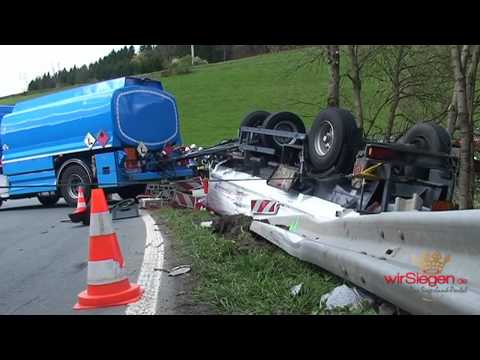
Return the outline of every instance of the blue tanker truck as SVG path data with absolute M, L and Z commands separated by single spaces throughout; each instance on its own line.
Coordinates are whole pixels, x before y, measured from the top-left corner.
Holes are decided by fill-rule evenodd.
M 186 178 L 194 173 L 190 167 L 164 159 L 172 152 L 164 150 L 178 148 L 182 143 L 177 105 L 174 97 L 164 90 L 160 82 L 147 79 L 126 77 L 75 88 L 17 103 L 13 108 L 4 107 L 4 115 L 0 117 L 0 142 L 1 150 L 0 177 L 0 205 L 4 200 L 37 197 L 44 206 L 53 206 L 62 196 L 70 206 L 75 206 L 77 201 L 77 189 L 80 184 L 92 184 L 103 188 L 110 193 L 117 193 L 123 198 L 133 197 L 144 192 L 147 183 L 167 179 Z M 87 186 L 86 198 L 91 194 Z

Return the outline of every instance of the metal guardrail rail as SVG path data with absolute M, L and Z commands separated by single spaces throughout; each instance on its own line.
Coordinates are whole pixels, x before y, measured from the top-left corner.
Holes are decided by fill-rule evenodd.
M 251 226 L 251 230 L 267 239 L 293 256 L 321 267 L 387 300 L 405 310 L 414 314 L 480 314 L 480 221 L 480 209 L 466 211 L 424 212 L 415 211 L 386 213 L 356 217 L 347 217 L 325 222 L 320 222 L 309 216 L 297 216 L 271 217 L 267 223 L 254 221 Z M 390 285 L 385 278 L 389 276 L 393 277 L 410 273 L 413 282 L 415 274 L 427 276 L 423 271 L 428 271 L 432 284 L 441 277 L 452 276 L 456 283 L 442 284 L 438 282 L 434 285 L 404 282 Z M 291 232 L 283 227 L 295 224 Z

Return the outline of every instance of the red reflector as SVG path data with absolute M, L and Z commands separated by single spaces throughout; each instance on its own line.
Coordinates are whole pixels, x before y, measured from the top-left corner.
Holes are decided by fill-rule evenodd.
M 128 160 L 138 160 L 138 157 L 137 152 L 135 148 L 126 148 L 124 149 Z
M 107 144 L 109 140 L 109 136 L 108 135 L 105 131 L 102 131 L 98 134 L 97 138 L 97 142 L 103 147 L 105 147 Z
M 456 209 L 456 205 L 449 201 L 434 201 L 432 205 L 432 211 L 443 211 L 452 210 Z
M 377 147 L 371 146 L 368 150 L 368 157 L 373 159 L 382 160 L 390 160 L 395 159 L 397 154 L 393 150 L 381 147 Z

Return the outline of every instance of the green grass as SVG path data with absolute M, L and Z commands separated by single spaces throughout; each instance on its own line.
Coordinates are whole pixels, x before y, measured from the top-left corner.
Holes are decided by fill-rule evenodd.
M 325 64 L 317 64 L 313 67 L 293 71 L 297 64 L 302 61 L 306 50 L 298 50 L 273 54 L 264 55 L 221 63 L 197 66 L 191 74 L 162 78 L 159 72 L 150 74 L 148 76 L 162 81 L 166 90 L 177 98 L 180 115 L 182 132 L 185 143 L 195 143 L 199 145 L 212 145 L 226 138 L 236 137 L 239 125 L 244 116 L 251 111 L 262 109 L 270 111 L 291 111 L 303 116 L 308 126 L 315 115 L 320 109 L 321 105 L 305 105 L 300 102 L 325 104 L 326 84 L 329 75 Z M 7 97 L 0 100 L 0 104 L 10 104 L 49 93 L 49 91 L 37 91 L 24 96 Z
M 220 63 L 196 66 L 191 74 L 161 77 L 160 72 L 152 73 L 146 76 L 162 81 L 166 90 L 177 98 L 180 115 L 181 128 L 185 143 L 195 143 L 203 146 L 216 144 L 225 138 L 236 138 L 239 124 L 246 114 L 254 110 L 281 111 L 291 111 L 300 115 L 308 127 L 317 113 L 325 107 L 328 77 L 327 65 L 321 62 L 298 68 L 312 49 L 297 50 L 259 56 Z M 375 101 L 376 84 L 368 80 L 363 86 L 366 109 L 371 101 Z M 36 91 L 24 96 L 7 97 L 0 100 L 0 104 L 8 104 L 49 93 L 49 91 Z M 342 79 L 343 106 L 351 108 L 350 101 L 351 86 L 348 79 Z M 344 72 L 347 64 L 342 64 Z
M 261 246 L 255 244 L 259 240 L 253 240 L 250 233 L 243 233 L 239 239 L 233 240 L 212 233 L 210 229 L 201 228 L 198 224 L 213 217 L 207 212 L 193 212 L 189 210 L 182 210 L 165 208 L 155 212 L 155 216 L 165 219 L 174 236 L 173 241 L 178 241 L 183 255 L 187 255 L 192 260 L 192 270 L 199 276 L 199 283 L 193 294 L 196 300 L 214 306 L 220 313 L 229 314 L 324 314 L 325 312 L 320 305 L 321 296 L 342 284 L 342 280 L 312 265 L 303 262 L 287 254 L 280 249 L 266 242 Z M 357 311 L 339 310 L 334 314 L 374 314 L 374 310 Z M 301 293 L 295 297 L 290 294 L 290 289 L 300 283 L 304 283 Z

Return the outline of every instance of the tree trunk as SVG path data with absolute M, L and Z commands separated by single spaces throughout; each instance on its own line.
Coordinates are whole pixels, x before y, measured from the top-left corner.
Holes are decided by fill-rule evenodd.
M 329 79 L 327 99 L 327 106 L 332 107 L 340 107 L 340 58 L 339 45 L 327 45 L 327 61 L 329 65 Z
M 474 116 L 475 110 L 474 103 L 476 87 L 476 78 L 480 56 L 480 45 L 473 45 L 470 53 L 471 57 L 470 63 L 466 71 L 466 86 L 467 102 L 467 106 L 469 117 L 469 130 L 471 133 L 471 140 L 470 171 L 470 187 L 472 206 L 473 207 L 475 196 L 475 179 L 476 175 L 474 169 L 474 151 L 475 153 L 473 137 L 474 129 Z
M 455 132 L 459 127 L 458 124 L 458 115 L 456 93 L 454 89 L 454 93 L 452 97 L 452 101 L 450 106 L 448 110 L 448 121 L 447 128 L 449 133 L 452 138 Z M 469 45 L 463 45 L 461 52 L 461 70 L 465 75 L 467 67 L 467 62 L 469 61 L 471 53 Z M 475 72 L 476 74 L 476 69 Z
M 454 90 L 452 98 L 452 101 L 448 109 L 448 121 L 447 130 L 452 138 L 454 134 L 456 129 L 457 123 L 457 116 L 458 116 L 456 100 L 456 93 Z
M 472 136 L 471 125 L 469 119 L 465 68 L 462 64 L 462 57 L 460 53 L 460 47 L 457 45 L 451 45 L 452 66 L 455 80 L 455 90 L 457 102 L 458 118 L 458 124 L 460 128 L 462 140 L 460 150 L 460 164 L 458 184 L 459 205 L 460 209 L 468 209 L 472 208 L 473 204 L 471 193 L 471 168 L 472 153 L 471 149 L 472 141 Z
M 392 76 L 392 100 L 390 108 L 387 126 L 385 133 L 385 141 L 389 142 L 392 135 L 396 114 L 400 101 L 400 79 L 402 68 L 403 55 L 405 50 L 404 46 L 400 46 L 399 52 L 398 52 L 394 66 L 394 70 Z
M 347 45 L 351 64 L 351 70 L 349 76 L 352 83 L 354 105 L 357 118 L 357 124 L 359 128 L 363 132 L 364 121 L 363 106 L 361 90 L 362 90 L 362 85 L 360 73 L 360 69 L 358 57 L 358 45 Z

